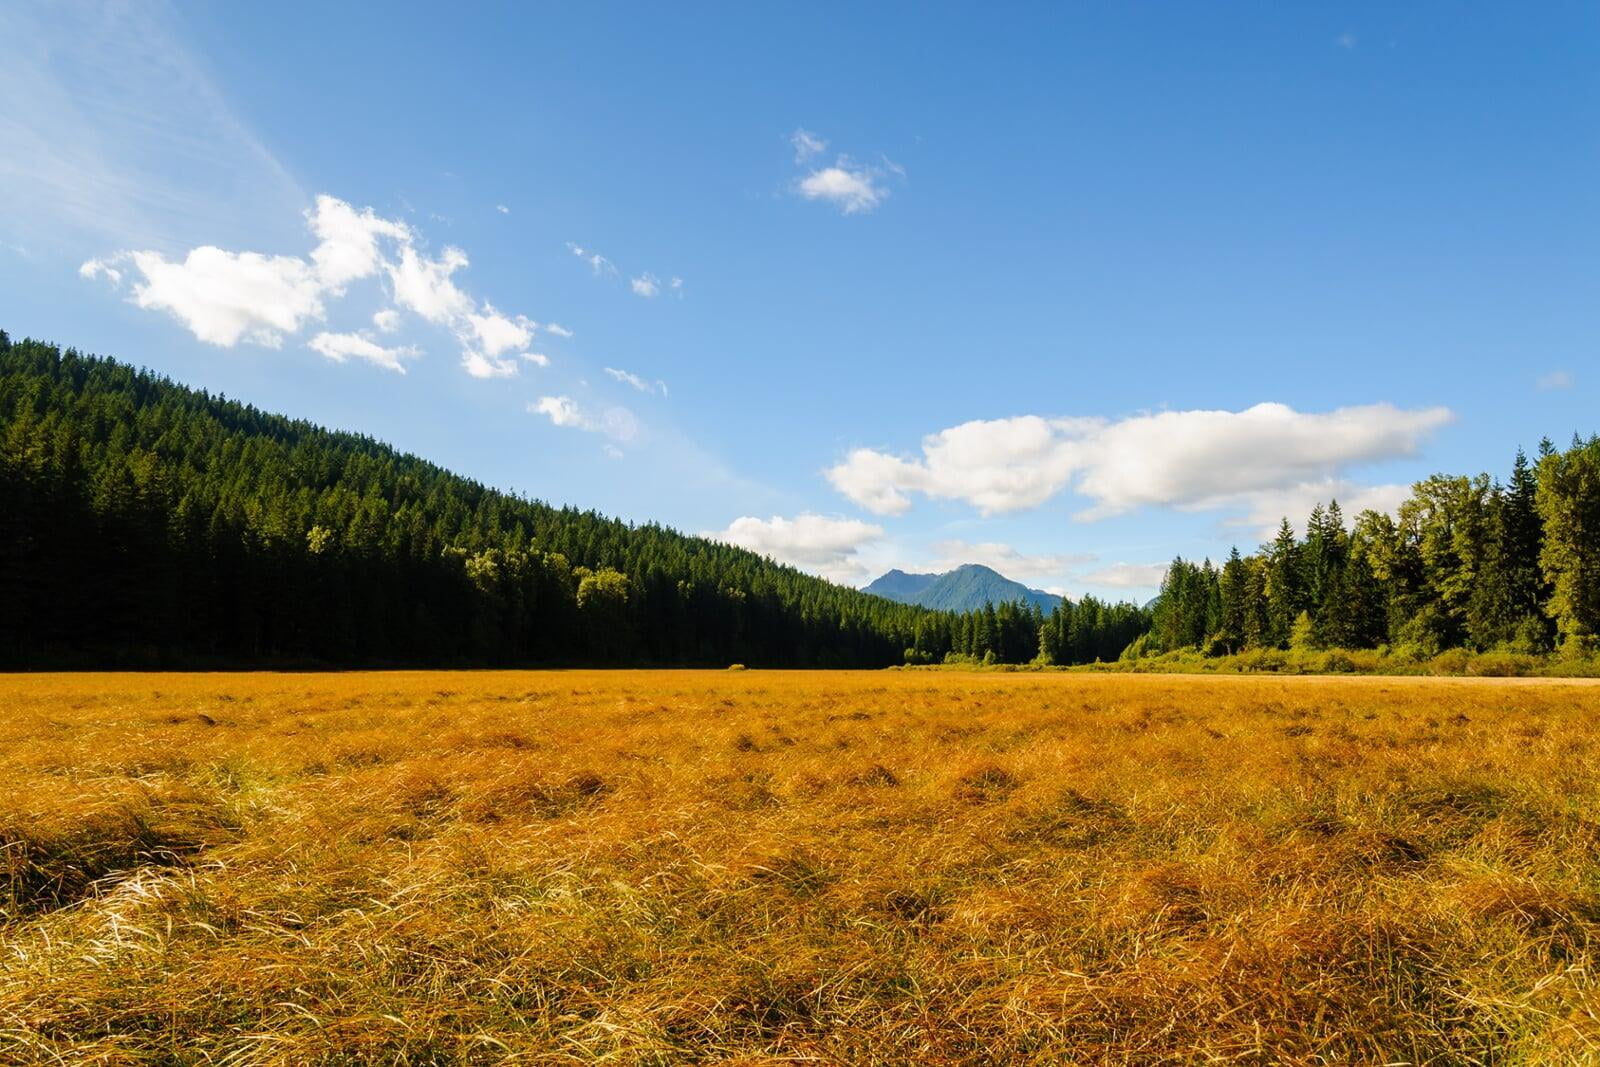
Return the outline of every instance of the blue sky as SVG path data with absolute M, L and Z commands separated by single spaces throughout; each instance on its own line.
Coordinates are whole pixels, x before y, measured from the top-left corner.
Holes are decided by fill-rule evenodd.
M 18 4 L 0 11 L 0 36 L 16 45 L 0 84 L 0 328 L 122 358 L 263 407 L 370 434 L 504 489 L 733 540 L 843 581 L 977 560 L 1050 590 L 1144 597 L 1173 554 L 1216 557 L 1331 494 L 1356 507 L 1393 507 L 1410 481 L 1432 472 L 1505 471 L 1515 448 L 1594 429 L 1600 334 L 1600 10 L 1590 5 L 838 5 L 390 7 Z

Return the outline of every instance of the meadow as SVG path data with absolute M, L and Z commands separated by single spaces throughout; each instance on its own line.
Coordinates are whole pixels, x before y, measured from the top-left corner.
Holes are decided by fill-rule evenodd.
M 0 1063 L 477 1063 L 1579 1063 L 1600 1061 L 1600 780 L 1600 685 L 1561 680 L 870 672 L 612 672 L 25 675 L 0 677 Z

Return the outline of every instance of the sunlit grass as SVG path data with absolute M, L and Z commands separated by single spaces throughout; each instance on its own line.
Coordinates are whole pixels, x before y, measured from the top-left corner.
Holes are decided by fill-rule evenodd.
M 9 676 L 0 686 L 0 1060 L 229 1063 L 771 1060 L 830 1062 L 1592 1062 L 1600 1057 L 1595 935 L 1600 934 L 1600 687 L 1559 681 L 755 672 Z

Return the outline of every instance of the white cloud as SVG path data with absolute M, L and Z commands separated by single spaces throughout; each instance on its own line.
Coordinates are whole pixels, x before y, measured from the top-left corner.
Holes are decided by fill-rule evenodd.
M 1411 485 L 1396 483 L 1366 486 L 1343 479 L 1330 478 L 1300 483 L 1280 489 L 1254 491 L 1221 501 L 1218 506 L 1242 508 L 1243 514 L 1228 524 L 1250 530 L 1264 542 L 1275 535 L 1282 520 L 1286 517 L 1295 528 L 1303 532 L 1306 520 L 1315 506 L 1337 501 L 1348 527 L 1362 511 L 1370 510 L 1396 515 L 1400 506 L 1411 494 Z
M 619 368 L 605 367 L 604 372 L 616 381 L 626 384 L 638 391 L 648 393 L 654 393 L 659 391 L 663 396 L 668 390 L 665 384 L 659 380 L 653 383 L 631 372 Z
M 1536 382 L 1537 388 L 1542 391 L 1571 389 L 1575 384 L 1575 379 L 1571 372 L 1564 370 L 1555 370 L 1540 376 Z
M 638 420 L 629 409 L 619 406 L 609 408 L 595 415 L 582 407 L 568 396 L 545 396 L 528 405 L 529 412 L 547 417 L 556 426 L 603 434 L 614 442 L 627 443 L 637 438 L 641 430 Z
M 925 437 L 921 457 L 907 458 L 867 448 L 855 449 L 825 475 L 847 498 L 878 514 L 899 514 L 909 509 L 911 493 L 966 502 L 987 515 L 1035 507 L 1069 488 L 1093 503 L 1076 517 L 1091 521 L 1150 505 L 1200 510 L 1236 505 L 1249 494 L 1280 491 L 1337 477 L 1353 466 L 1416 454 L 1422 441 L 1454 417 L 1444 408 L 1404 410 L 1385 404 L 1343 408 L 1327 413 L 1303 413 L 1269 402 L 1239 412 L 1198 410 L 1140 415 L 1122 419 L 1017 417 L 969 422 Z
M 475 337 L 485 354 L 492 357 L 511 349 L 524 350 L 531 342 L 537 324 L 521 316 L 510 318 L 500 314 L 490 305 L 485 303 L 482 314 L 468 314 L 466 318 Z
M 307 346 L 329 359 L 341 363 L 352 358 L 363 360 L 389 370 L 404 374 L 405 370 L 401 360 L 416 356 L 416 349 L 409 347 L 384 347 L 362 333 L 341 333 L 321 332 L 311 339 Z
M 123 276 L 121 270 L 110 261 L 98 259 L 91 259 L 82 264 L 79 269 L 79 277 L 90 280 L 103 276 L 107 278 L 113 287 L 120 286 Z
M 454 275 L 470 263 L 464 251 L 448 246 L 436 259 L 417 249 L 417 234 L 407 225 L 323 194 L 304 215 L 317 243 L 307 257 L 227 251 L 208 245 L 193 249 L 179 262 L 152 251 L 135 251 L 87 261 L 78 270 L 84 279 L 104 278 L 118 288 L 128 274 L 127 263 L 138 273 L 130 297 L 138 306 L 168 312 L 203 342 L 230 348 L 242 341 L 278 348 L 284 337 L 325 316 L 324 300 L 343 296 L 351 282 L 386 275 L 396 306 L 377 311 L 370 320 L 378 330 L 389 335 L 400 329 L 400 307 L 450 330 L 462 347 L 462 366 L 476 378 L 505 377 L 517 373 L 518 363 L 507 354 L 526 356 L 538 324 L 523 316 L 504 315 L 487 302 L 480 303 L 455 284 Z M 309 345 L 330 358 L 360 358 L 397 370 L 399 354 L 415 355 L 415 348 L 383 347 L 361 333 L 321 333 Z M 551 325 L 549 332 L 570 337 L 564 328 Z
M 586 428 L 586 419 L 578 405 L 567 396 L 545 396 L 529 406 L 529 412 L 545 415 L 557 426 L 565 427 Z
M 546 323 L 542 328 L 546 332 L 558 337 L 567 338 L 574 336 L 573 331 L 557 323 Z
M 681 297 L 684 289 L 684 281 L 681 277 L 673 276 L 668 283 L 669 289 Z
M 496 210 L 503 215 L 508 215 L 511 213 L 509 207 L 504 204 L 496 204 Z
M 461 365 L 471 377 L 482 379 L 491 379 L 515 376 L 518 372 L 518 365 L 514 360 L 507 358 L 499 358 L 467 348 L 462 354 Z
M 438 259 L 426 258 L 409 245 L 401 248 L 399 260 L 386 265 L 396 302 L 431 322 L 445 324 L 458 321 L 469 314 L 473 301 L 452 282 L 454 272 L 470 265 L 466 254 L 458 248 L 448 247 Z
M 375 275 L 380 263 L 379 237 L 409 243 L 412 239 L 411 231 L 402 223 L 380 218 L 369 208 L 359 212 L 347 203 L 325 194 L 317 196 L 314 208 L 306 213 L 311 230 L 320 240 L 310 256 L 323 287 L 334 295 L 341 295 L 348 283 Z
M 519 353 L 520 357 L 524 360 L 540 367 L 548 367 L 551 361 L 547 355 L 540 353 L 524 351 Z
M 777 516 L 765 520 L 750 516 L 736 518 L 725 530 L 708 532 L 703 535 L 748 549 L 804 570 L 844 583 L 853 583 L 864 575 L 858 552 L 862 547 L 881 538 L 884 530 L 879 526 L 854 519 L 828 517 L 809 513 L 790 519 Z
M 935 543 L 932 547 L 937 556 L 928 566 L 928 570 L 945 571 L 970 563 L 987 566 L 1014 580 L 1063 579 L 1077 566 L 1093 558 L 1087 555 L 1075 554 L 1026 554 L 1007 544 L 996 542 L 971 542 L 954 539 Z
M 809 200 L 823 200 L 834 204 L 847 214 L 871 211 L 889 196 L 889 188 L 881 182 L 883 175 L 880 169 L 855 164 L 841 156 L 836 165 L 813 171 L 799 181 L 798 188 L 800 195 Z
M 797 128 L 790 137 L 790 143 L 794 150 L 794 156 L 796 164 L 803 164 L 826 149 L 828 142 L 819 136 L 802 128 Z
M 630 284 L 632 290 L 636 295 L 646 298 L 652 298 L 658 295 L 660 291 L 660 284 L 658 279 L 647 271 L 643 275 L 631 279 Z
M 1076 579 L 1085 585 L 1126 589 L 1157 589 L 1161 584 L 1169 567 L 1168 563 L 1132 564 L 1119 561 L 1083 574 Z
M 143 279 L 133 285 L 133 302 L 142 308 L 166 311 L 185 325 L 202 342 L 230 348 L 243 339 L 268 347 L 279 347 L 285 334 L 295 333 L 305 323 L 323 318 L 322 287 L 316 274 L 304 260 L 291 256 L 269 256 L 251 252 L 232 253 L 208 245 L 190 251 L 184 261 L 170 261 L 157 252 L 135 252 L 129 257 Z
M 617 270 L 610 260 L 597 252 L 569 241 L 567 247 L 574 255 L 588 264 L 596 275 L 604 273 L 616 274 Z

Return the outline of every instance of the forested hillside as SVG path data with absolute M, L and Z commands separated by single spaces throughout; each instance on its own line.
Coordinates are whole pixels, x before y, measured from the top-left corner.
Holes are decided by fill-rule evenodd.
M 1175 559 L 1154 609 L 1153 628 L 1130 656 L 1196 647 L 1213 655 L 1257 648 L 1358 649 L 1386 646 L 1399 653 L 1428 657 L 1455 648 L 1587 656 L 1595 652 L 1600 626 L 1600 437 L 1589 437 L 1561 451 L 1546 440 L 1532 464 L 1519 450 L 1505 485 L 1483 473 L 1475 477 L 1436 475 L 1417 484 L 1397 515 L 1363 511 L 1348 528 L 1336 502 L 1314 510 L 1300 539 L 1285 519 L 1275 539 L 1248 557 L 1235 551 L 1221 567 Z
M 184 387 L 125 365 L 32 341 L 12 342 L 0 331 L 0 658 L 9 665 L 147 665 L 159 663 L 496 664 L 667 664 L 801 666 L 875 666 L 961 654 L 1020 662 L 1034 658 L 1045 618 L 1012 608 L 960 616 L 903 605 L 824 581 L 741 549 L 651 525 L 637 526 L 492 490 L 359 435 L 334 432 Z M 1132 639 L 1125 619 L 1103 632 L 1104 606 L 1079 609 L 1076 648 L 1107 658 Z

